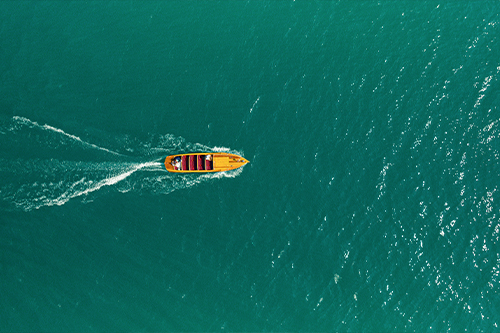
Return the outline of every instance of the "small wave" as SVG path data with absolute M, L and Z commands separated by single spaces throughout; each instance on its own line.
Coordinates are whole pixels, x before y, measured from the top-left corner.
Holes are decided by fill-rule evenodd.
M 260 95 L 255 101 L 250 109 L 249 113 L 253 113 L 252 112 L 259 101 L 260 99 Z
M 479 91 L 479 96 L 476 101 L 474 105 L 474 108 L 476 108 L 480 105 L 482 100 L 485 96 L 485 91 L 490 87 L 490 83 L 493 78 L 493 75 L 489 75 L 491 76 L 486 77 L 483 82 L 482 87 Z

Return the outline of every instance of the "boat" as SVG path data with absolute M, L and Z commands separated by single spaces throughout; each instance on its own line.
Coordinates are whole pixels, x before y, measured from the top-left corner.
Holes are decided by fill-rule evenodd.
M 175 173 L 212 173 L 233 170 L 241 167 L 250 162 L 242 157 L 234 154 L 219 152 L 204 152 L 202 153 L 194 153 L 171 155 L 165 158 L 164 164 L 167 171 Z

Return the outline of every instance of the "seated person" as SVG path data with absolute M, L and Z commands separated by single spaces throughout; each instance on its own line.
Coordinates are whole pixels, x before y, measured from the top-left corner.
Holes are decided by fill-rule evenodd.
M 176 170 L 180 170 L 181 168 L 181 158 L 179 157 L 177 157 L 173 159 L 171 163 L 173 166 L 175 171 Z

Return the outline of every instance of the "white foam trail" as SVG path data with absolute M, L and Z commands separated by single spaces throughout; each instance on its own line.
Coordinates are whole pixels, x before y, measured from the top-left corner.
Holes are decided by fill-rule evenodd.
M 24 117 L 14 116 L 13 119 L 19 122 L 29 126 L 33 126 L 45 130 L 53 131 L 61 134 L 67 137 L 84 145 L 116 155 L 123 156 L 122 154 L 110 150 L 102 147 L 100 147 L 94 144 L 83 141 L 82 139 L 74 135 L 67 133 L 60 129 L 47 125 L 48 124 L 41 125 Z
M 136 165 L 126 171 L 102 180 L 98 182 L 88 180 L 84 177 L 71 185 L 66 191 L 56 198 L 50 198 L 44 195 L 38 198 L 26 199 L 16 202 L 16 205 L 27 210 L 38 209 L 44 206 L 52 206 L 56 205 L 61 206 L 71 199 L 85 195 L 98 190 L 105 186 L 109 186 L 114 185 L 124 180 L 137 171 L 142 169 L 154 167 L 150 171 L 158 171 L 158 166 L 162 164 L 158 162 L 149 162 Z
M 228 152 L 228 153 L 232 150 L 228 149 L 230 148 L 222 147 L 215 146 L 210 149 L 210 150 L 214 152 Z
M 15 178 L 26 179 L 24 184 L 3 184 L 0 188 L 1 197 L 8 200 L 18 208 L 27 211 L 39 209 L 43 207 L 60 206 L 75 198 L 85 196 L 97 191 L 106 186 L 115 186 L 116 190 L 122 193 L 133 191 L 144 191 L 159 194 L 167 194 L 179 189 L 185 189 L 205 182 L 223 178 L 235 178 L 241 174 L 244 167 L 225 172 L 200 174 L 173 174 L 166 172 L 162 162 L 154 161 L 143 163 L 84 163 L 78 162 L 74 163 L 60 162 L 56 160 L 49 161 L 39 161 L 30 164 L 25 168 L 17 162 L 12 163 L 1 170 L 13 173 Z M 146 172 L 139 177 L 130 177 L 138 171 Z
M 39 209 L 45 206 L 61 206 L 73 198 L 84 197 L 106 186 L 113 186 L 118 192 L 141 191 L 160 194 L 167 194 L 178 189 L 184 189 L 213 179 L 234 178 L 241 174 L 242 168 L 220 173 L 194 174 L 171 174 L 166 171 L 162 161 L 166 155 L 182 152 L 227 152 L 243 156 L 242 152 L 223 147 L 210 147 L 202 144 L 186 142 L 184 138 L 167 134 L 153 137 L 148 141 L 143 142 L 133 137 L 126 136 L 116 137 L 116 145 L 139 156 L 145 157 L 150 161 L 145 163 L 116 161 L 68 161 L 55 158 L 39 159 L 35 156 L 31 159 L 12 159 L 0 160 L 0 171 L 6 175 L 5 182 L 0 183 L 0 200 L 25 211 Z M 62 143 L 67 143 L 67 139 L 74 143 L 124 157 L 131 157 L 84 141 L 80 138 L 49 125 L 43 125 L 20 116 L 14 116 L 7 128 L 2 126 L 2 133 L 10 136 L 19 132 L 22 140 L 35 130 L 46 131 L 51 137 L 43 137 L 37 144 L 44 144 L 43 140 L 50 140 L 53 132 L 57 134 Z M 20 141 L 15 135 L 6 141 Z M 142 171 L 139 177 L 130 177 L 138 171 Z M 91 195 L 89 200 L 94 200 Z

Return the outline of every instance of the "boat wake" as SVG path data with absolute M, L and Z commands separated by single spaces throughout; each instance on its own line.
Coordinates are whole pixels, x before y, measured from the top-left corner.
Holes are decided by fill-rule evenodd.
M 24 117 L 14 117 L 0 125 L 0 144 L 3 148 L 0 157 L 0 199 L 6 207 L 28 211 L 47 206 L 60 206 L 72 199 L 79 198 L 85 202 L 93 201 L 97 196 L 97 192 L 102 189 L 116 190 L 123 193 L 136 191 L 160 194 L 167 194 L 179 189 L 184 189 L 214 179 L 238 176 L 243 169 L 213 174 L 199 174 L 173 175 L 168 173 L 163 166 L 163 159 L 167 154 L 186 151 L 223 151 L 239 153 L 223 147 L 210 147 L 199 144 L 188 143 L 182 138 L 171 135 L 155 136 L 143 141 L 127 137 L 115 138 L 114 145 L 121 147 L 114 150 L 108 149 L 49 125 L 41 125 Z

